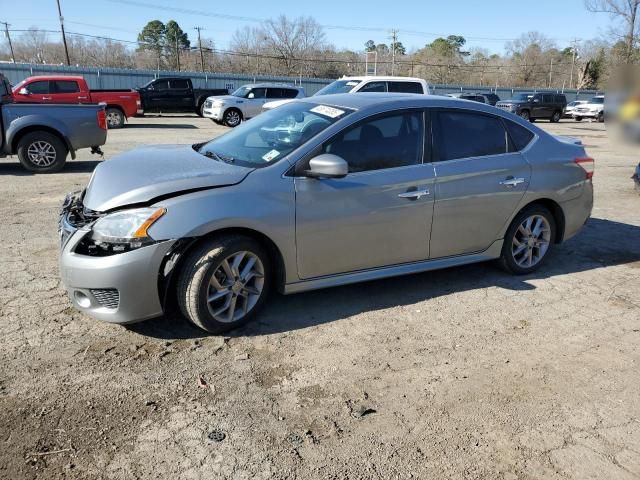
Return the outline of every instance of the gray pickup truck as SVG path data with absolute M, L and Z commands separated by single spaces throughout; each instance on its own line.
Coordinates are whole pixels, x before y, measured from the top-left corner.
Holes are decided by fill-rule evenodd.
M 107 140 L 107 126 L 104 105 L 64 105 L 18 104 L 12 103 L 11 90 L 8 80 L 0 73 L 0 158 L 15 154 L 25 169 L 37 173 L 50 173 L 58 171 L 64 167 L 68 153 L 74 160 L 76 151 L 83 148 L 91 148 L 92 153 L 101 153 L 100 148 Z

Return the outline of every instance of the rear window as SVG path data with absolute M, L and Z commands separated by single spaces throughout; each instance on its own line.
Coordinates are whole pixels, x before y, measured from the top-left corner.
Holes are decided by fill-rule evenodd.
M 58 80 L 54 82 L 55 86 L 55 93 L 76 93 L 80 91 L 77 81 L 66 81 Z
M 563 95 L 556 95 L 556 103 L 566 104 L 567 102 L 566 97 Z
M 531 131 L 524 127 L 513 122 L 508 120 L 504 120 L 505 124 L 511 140 L 511 146 L 510 151 L 520 151 L 527 147 L 534 137 L 534 135 Z
M 422 85 L 418 82 L 414 82 L 406 81 L 408 82 L 396 81 L 388 82 L 388 92 L 401 93 L 422 94 L 424 93 Z
M 507 135 L 501 120 L 495 117 L 468 111 L 466 112 L 441 111 L 436 113 L 435 118 L 433 135 L 436 161 L 443 161 L 466 158 L 496 155 L 507 153 Z

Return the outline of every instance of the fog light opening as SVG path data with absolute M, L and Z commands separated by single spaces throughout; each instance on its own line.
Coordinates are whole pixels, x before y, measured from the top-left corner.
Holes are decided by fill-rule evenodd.
M 88 308 L 91 306 L 91 302 L 88 296 L 87 295 L 80 291 L 75 291 L 74 294 L 74 299 L 75 301 L 78 305 L 79 306 L 83 308 Z

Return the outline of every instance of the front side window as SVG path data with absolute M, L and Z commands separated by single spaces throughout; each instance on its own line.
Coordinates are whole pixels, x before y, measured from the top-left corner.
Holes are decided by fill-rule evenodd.
M 435 161 L 443 161 L 503 154 L 507 152 L 508 138 L 501 120 L 495 117 L 468 111 L 440 111 L 435 113 L 434 118 L 433 132 Z
M 153 85 L 155 90 L 161 90 L 159 91 L 168 90 L 169 88 L 169 84 L 168 80 L 163 80 L 157 82 Z
M 405 93 L 420 94 L 424 93 L 422 86 L 419 82 L 414 82 L 406 81 L 408 82 L 396 81 L 388 82 L 388 91 L 396 93 Z
M 27 85 L 26 87 L 30 93 L 35 94 L 50 94 L 50 81 L 36 81 Z
M 252 99 L 261 99 L 266 98 L 266 88 L 254 88 L 248 93 L 247 98 Z
M 393 168 L 422 163 L 424 132 L 424 120 L 422 111 L 398 113 L 367 121 L 346 130 L 323 146 L 323 153 L 328 153 L 336 155 L 344 159 L 348 164 L 350 173 Z
M 61 93 L 65 94 L 70 93 L 76 93 L 80 91 L 77 81 L 68 81 L 56 80 L 55 83 L 55 89 L 56 93 Z
M 366 84 L 357 92 L 363 93 L 368 92 L 386 92 L 387 90 L 386 82 L 370 82 Z
M 248 166 L 254 168 L 264 167 L 279 161 L 295 149 L 302 145 L 337 121 L 350 114 L 351 110 L 342 108 L 298 102 L 292 102 L 278 108 L 266 111 L 248 122 L 244 122 L 239 126 L 225 134 L 203 145 L 194 146 L 198 152 L 212 159 L 242 166 Z

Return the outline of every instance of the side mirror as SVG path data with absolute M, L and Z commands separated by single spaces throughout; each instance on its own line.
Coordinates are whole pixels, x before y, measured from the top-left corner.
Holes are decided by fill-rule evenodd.
M 248 94 L 247 98 L 249 99 L 253 99 L 255 98 L 255 94 L 252 92 Z
M 30 95 L 30 91 L 25 87 L 22 87 L 18 92 L 18 94 L 23 95 Z
M 306 176 L 313 178 L 344 178 L 348 173 L 348 165 L 346 161 L 337 155 L 329 154 L 321 154 L 310 160 L 309 165 L 310 169 L 305 172 Z

